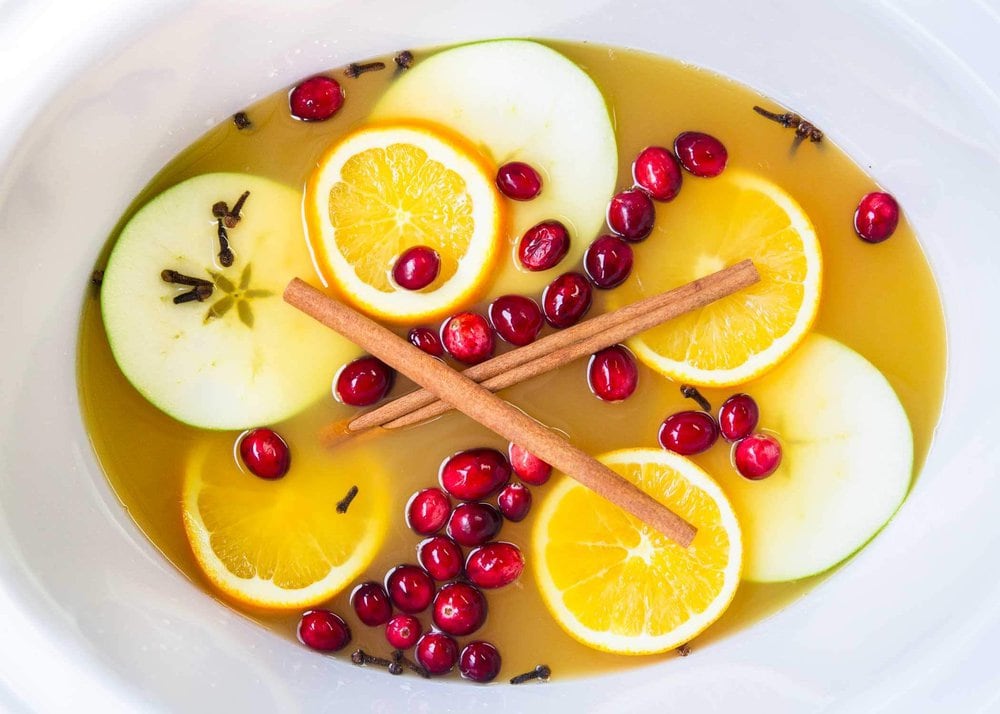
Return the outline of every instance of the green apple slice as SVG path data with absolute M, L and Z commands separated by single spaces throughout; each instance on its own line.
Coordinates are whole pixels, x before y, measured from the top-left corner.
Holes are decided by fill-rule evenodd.
M 615 191 L 618 169 L 616 137 L 606 102 L 595 82 L 578 66 L 557 51 L 535 42 L 519 40 L 496 40 L 455 47 L 422 59 L 393 82 L 375 107 L 372 117 L 385 120 L 418 119 L 446 126 L 480 147 L 498 166 L 511 161 L 523 161 L 539 170 L 544 183 L 540 196 L 528 202 L 505 200 L 511 211 L 507 237 L 510 249 L 495 283 L 509 292 L 536 293 L 558 274 L 578 264 L 587 246 L 602 231 L 608 201 Z M 544 220 L 560 220 L 571 233 L 571 250 L 558 267 L 541 273 L 529 273 L 520 268 L 514 251 L 525 230 Z
M 214 173 L 191 178 L 163 192 L 139 210 L 122 231 L 109 258 L 101 288 L 102 315 L 112 351 L 121 370 L 140 393 L 161 410 L 184 423 L 210 429 L 239 429 L 276 422 L 293 415 L 329 392 L 337 368 L 358 353 L 356 348 L 284 303 L 281 296 L 288 281 L 295 275 L 307 279 L 315 274 L 302 229 L 300 192 L 261 177 L 235 173 Z M 227 268 L 219 264 L 218 226 L 211 209 L 216 202 L 227 201 L 231 207 L 245 190 L 250 192 L 237 225 L 227 231 L 235 262 Z M 167 269 L 212 283 L 212 294 L 205 300 L 174 304 L 174 298 L 193 289 L 189 286 L 164 282 L 160 274 Z
M 775 433 L 783 447 L 782 463 L 774 474 L 759 482 L 741 478 L 729 462 L 729 451 L 718 447 L 704 464 L 715 477 L 730 499 L 743 529 L 745 546 L 744 579 L 761 582 L 788 581 L 820 573 L 842 561 L 869 541 L 893 515 L 908 492 L 913 466 L 913 442 L 908 418 L 897 396 L 883 374 L 858 353 L 828 337 L 811 334 L 787 360 L 765 376 L 742 388 L 758 402 L 762 428 Z

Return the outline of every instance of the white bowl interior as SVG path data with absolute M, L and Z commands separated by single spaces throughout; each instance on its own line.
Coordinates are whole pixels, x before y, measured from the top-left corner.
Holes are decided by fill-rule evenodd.
M 77 704 L 193 710 L 396 709 L 467 711 L 471 707 L 521 710 L 576 705 L 599 711 L 642 710 L 663 702 L 710 712 L 764 706 L 771 712 L 824 709 L 869 710 L 945 697 L 961 711 L 991 700 L 994 686 L 954 688 L 954 677 L 987 683 L 987 647 L 998 630 L 998 583 L 983 562 L 999 543 L 1000 531 L 991 503 L 997 495 L 998 416 L 981 408 L 983 395 L 997 395 L 995 296 L 990 292 L 998 264 L 1000 221 L 996 205 L 1000 126 L 996 88 L 970 70 L 997 19 L 984 8 L 969 11 L 975 35 L 961 34 L 947 13 L 919 3 L 755 3 L 580 0 L 576 2 L 418 3 L 299 2 L 291 5 L 207 0 L 132 8 L 112 2 L 116 22 L 91 22 L 58 61 L 37 58 L 44 87 L 14 87 L 15 111 L 0 116 L 0 239 L 5 256 L 2 409 L 0 492 L 0 610 L 11 629 L 0 649 L 7 690 L 0 689 L 0 703 L 48 710 Z M 683 659 L 590 680 L 554 681 L 547 686 L 482 688 L 391 678 L 314 655 L 257 627 L 187 582 L 139 532 L 107 486 L 80 421 L 75 378 L 77 316 L 98 251 L 132 196 L 175 154 L 210 126 L 260 96 L 317 70 L 399 48 L 506 35 L 572 38 L 645 49 L 706 66 L 749 84 L 809 117 L 896 195 L 918 232 L 938 276 L 947 311 L 950 355 L 947 407 L 925 470 L 900 513 L 873 543 L 821 587 L 783 612 Z

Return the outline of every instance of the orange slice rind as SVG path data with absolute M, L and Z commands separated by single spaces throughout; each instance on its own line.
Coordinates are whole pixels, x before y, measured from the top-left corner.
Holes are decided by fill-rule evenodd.
M 277 480 L 263 480 L 241 469 L 232 450 L 230 434 L 218 434 L 194 451 L 188 462 L 183 484 L 182 513 L 185 531 L 196 560 L 207 579 L 225 595 L 241 603 L 267 609 L 298 609 L 322 603 L 349 585 L 369 565 L 384 540 L 387 525 L 385 496 L 388 487 L 376 466 L 347 458 L 332 469 L 320 446 L 297 446 L 289 473 Z M 335 506 L 353 484 L 360 488 L 346 513 L 338 513 Z
M 685 549 L 573 480 L 564 477 L 548 493 L 536 517 L 532 534 L 533 566 L 541 597 L 556 620 L 572 637 L 596 649 L 623 654 L 645 654 L 666 651 L 689 641 L 721 616 L 730 603 L 740 579 L 743 545 L 737 519 L 723 492 L 708 475 L 688 459 L 657 449 L 626 449 L 605 454 L 598 459 L 699 528 L 693 543 Z
M 609 297 L 614 308 L 658 292 L 668 290 L 750 257 L 761 274 L 761 280 L 751 287 L 636 336 L 628 342 L 641 360 L 670 379 L 703 386 L 728 386 L 742 383 L 761 375 L 781 362 L 805 337 L 817 316 L 821 290 L 822 259 L 818 240 L 808 216 L 791 196 L 771 181 L 743 171 L 729 169 L 720 176 L 704 182 L 689 181 L 669 210 L 660 210 L 654 234 L 637 249 L 635 275 Z
M 310 243 L 321 275 L 340 296 L 369 315 L 393 322 L 412 322 L 444 316 L 481 295 L 489 285 L 504 221 L 504 211 L 493 178 L 494 168 L 459 135 L 428 125 L 413 123 L 371 125 L 347 135 L 325 153 L 307 182 L 304 205 Z M 410 291 L 397 286 L 391 278 L 392 266 L 403 251 L 419 244 L 436 250 L 441 260 L 440 272 L 434 282 L 420 291 Z

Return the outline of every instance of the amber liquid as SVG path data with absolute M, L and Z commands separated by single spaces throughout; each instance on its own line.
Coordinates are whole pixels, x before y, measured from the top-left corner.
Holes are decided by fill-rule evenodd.
M 696 129 L 718 136 L 729 149 L 730 165 L 765 175 L 790 193 L 811 217 L 822 244 L 825 271 L 821 307 L 815 330 L 844 342 L 876 365 L 891 383 L 906 409 L 913 431 L 916 475 L 925 459 L 941 407 L 946 359 L 943 314 L 933 275 L 905 217 L 892 239 L 875 247 L 862 243 L 853 233 L 851 219 L 859 197 L 875 188 L 873 181 L 832 143 L 793 145 L 792 133 L 755 115 L 754 104 L 775 105 L 750 89 L 703 70 L 638 52 L 583 44 L 551 43 L 585 69 L 602 88 L 616 124 L 622 187 L 630 182 L 630 163 L 639 150 L 650 144 L 669 145 L 680 131 Z M 99 302 L 92 294 L 84 303 L 79 348 L 79 385 L 84 416 L 98 458 L 124 508 L 165 557 L 208 593 L 217 596 L 196 565 L 182 527 L 180 501 L 185 463 L 195 447 L 221 435 L 192 428 L 171 419 L 146 402 L 123 377 L 112 357 L 102 324 Z M 349 97 L 335 123 L 304 124 L 288 118 L 286 94 L 282 91 L 247 109 L 254 127 L 239 132 L 230 120 L 216 127 L 174 160 L 141 193 L 123 222 L 150 197 L 186 178 L 211 171 L 244 171 L 300 187 L 319 154 L 336 136 L 359 125 L 394 73 L 390 69 L 347 81 Z M 550 426 L 564 432 L 580 447 L 593 454 L 616 448 L 655 445 L 656 428 L 666 414 L 689 407 L 675 385 L 641 366 L 640 389 L 623 405 L 604 404 L 588 393 L 583 360 L 505 391 L 502 396 Z M 400 562 L 414 562 L 418 537 L 406 528 L 402 515 L 405 502 L 415 490 L 435 484 L 440 460 L 454 451 L 479 445 L 506 449 L 506 442 L 454 412 L 431 423 L 327 454 L 331 467 L 345 464 L 354 449 L 371 451 L 387 474 L 390 527 L 384 547 L 360 579 L 381 580 L 387 570 Z M 486 626 L 474 636 L 496 642 L 504 657 L 502 679 L 546 661 L 560 677 L 638 665 L 674 655 L 629 658 L 601 653 L 581 645 L 564 633 L 548 614 L 536 590 L 530 563 L 517 583 L 488 595 L 490 611 Z M 766 585 L 743 583 L 726 615 L 692 643 L 694 650 L 732 635 L 781 609 L 823 580 L 828 574 L 790 583 Z M 289 441 L 314 439 L 319 426 L 347 416 L 351 411 L 330 399 L 276 427 Z M 388 649 L 381 628 L 367 628 L 357 621 L 348 602 L 349 588 L 327 605 L 349 619 L 356 645 L 384 654 Z M 231 605 L 281 636 L 293 638 L 298 615 L 257 612 Z M 527 546 L 531 515 L 523 524 L 505 523 L 502 538 Z M 664 210 L 684 211 L 686 194 L 681 195 Z M 706 396 L 717 405 L 727 393 L 706 389 Z M 597 294 L 592 314 L 603 309 L 603 295 Z M 394 396 L 412 388 L 402 379 Z M 546 491 L 535 488 L 536 505 Z M 636 248 L 636 261 L 642 261 L 642 244 Z

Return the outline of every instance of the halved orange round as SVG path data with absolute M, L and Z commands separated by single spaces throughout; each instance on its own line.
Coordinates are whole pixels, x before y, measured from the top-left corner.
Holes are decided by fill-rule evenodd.
M 608 297 L 614 308 L 653 294 L 666 291 L 751 257 L 762 278 L 757 284 L 634 337 L 628 342 L 640 359 L 654 369 L 674 380 L 705 386 L 728 386 L 742 383 L 759 376 L 782 361 L 804 338 L 816 318 L 820 300 L 822 261 L 819 242 L 808 216 L 790 195 L 769 180 L 737 169 L 728 169 L 716 179 L 687 181 L 676 201 L 658 211 L 654 233 L 637 248 L 634 275 Z
M 297 609 L 322 603 L 350 584 L 370 563 L 384 540 L 387 527 L 386 483 L 378 466 L 349 454 L 332 466 L 329 455 L 319 445 L 294 444 L 291 470 L 279 480 L 263 480 L 242 469 L 233 450 L 231 433 L 213 433 L 189 457 L 183 486 L 182 505 L 183 524 L 195 558 L 208 580 L 227 596 L 242 603 L 268 609 Z M 354 484 L 360 488 L 346 513 L 339 513 L 335 507 Z
M 493 179 L 495 168 L 463 138 L 442 128 L 417 123 L 370 125 L 351 133 L 330 148 L 319 161 L 306 186 L 304 208 L 310 243 L 321 274 L 341 297 L 372 316 L 395 322 L 414 322 L 443 316 L 479 297 L 488 287 L 500 244 L 505 212 Z M 402 252 L 417 245 L 433 248 L 441 259 L 438 277 L 421 291 L 401 289 L 392 279 L 392 267 Z

